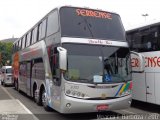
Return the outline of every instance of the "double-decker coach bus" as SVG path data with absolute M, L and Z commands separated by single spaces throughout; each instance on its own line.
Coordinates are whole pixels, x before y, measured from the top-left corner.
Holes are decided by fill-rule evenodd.
M 90 112 L 105 111 L 117 109 L 121 109 L 129 107 L 131 102 L 131 89 L 132 87 L 131 76 L 130 53 L 128 44 L 125 37 L 125 32 L 119 15 L 117 14 L 95 9 L 64 6 L 53 10 L 49 13 L 19 39 L 14 43 L 13 50 L 13 64 L 14 84 L 16 89 L 24 92 L 29 96 L 33 97 L 36 103 L 40 105 L 42 104 L 46 110 L 52 108 L 61 113 L 77 113 Z
M 160 92 L 159 94 L 160 88 L 159 89 L 160 81 L 160 37 L 160 22 L 153 22 L 155 23 L 151 23 L 144 25 L 140 26 L 136 28 L 126 31 L 128 41 L 130 45 L 130 49 L 141 54 L 145 57 L 144 62 L 145 60 L 145 65 L 144 72 L 140 72 L 134 73 L 132 74 L 133 82 L 133 99 L 141 101 L 155 104 L 160 105 Z M 131 61 L 132 61 L 132 66 L 134 70 L 137 66 L 138 68 L 138 60 L 133 58 Z

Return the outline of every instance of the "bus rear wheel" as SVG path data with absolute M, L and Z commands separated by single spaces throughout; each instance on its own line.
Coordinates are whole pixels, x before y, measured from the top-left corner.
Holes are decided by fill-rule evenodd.
M 33 90 L 34 96 L 33 94 L 33 99 L 37 104 L 37 105 L 41 106 L 42 104 L 41 94 L 40 96 L 38 95 L 39 93 L 37 90 L 37 88 Z

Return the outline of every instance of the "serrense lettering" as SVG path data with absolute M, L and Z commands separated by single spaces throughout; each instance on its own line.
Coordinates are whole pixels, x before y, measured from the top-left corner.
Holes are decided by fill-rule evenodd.
M 76 12 L 78 16 L 84 16 L 93 17 L 107 19 L 112 19 L 112 15 L 109 13 L 101 11 L 90 10 L 84 9 L 76 9 Z

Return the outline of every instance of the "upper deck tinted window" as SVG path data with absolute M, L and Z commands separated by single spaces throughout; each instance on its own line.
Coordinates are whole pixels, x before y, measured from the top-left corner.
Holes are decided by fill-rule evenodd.
M 48 15 L 47 29 L 47 36 L 49 36 L 53 34 L 58 31 L 59 26 L 58 21 L 58 15 L 57 11 L 52 11 L 54 12 L 50 13 L 49 17 Z
M 60 9 L 60 16 L 61 28 L 62 36 L 77 37 L 89 38 L 102 39 L 108 39 L 118 41 L 126 41 L 125 35 L 125 31 L 124 29 L 120 18 L 119 15 L 103 11 L 94 10 L 90 9 L 75 8 L 69 7 L 64 7 Z

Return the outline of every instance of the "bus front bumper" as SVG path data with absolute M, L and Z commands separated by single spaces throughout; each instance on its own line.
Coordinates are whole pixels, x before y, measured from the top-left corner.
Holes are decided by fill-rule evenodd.
M 13 85 L 13 81 L 12 78 L 8 78 L 4 80 L 4 84 L 7 85 Z
M 65 99 L 62 100 L 60 112 L 63 113 L 81 113 L 92 112 L 109 111 L 114 110 L 125 109 L 129 107 L 130 107 L 132 98 L 131 95 L 129 95 L 127 96 L 115 99 L 105 100 L 86 100 L 78 99 L 66 96 Z M 104 110 L 97 110 L 97 107 L 102 105 L 107 105 L 107 108 Z

